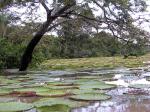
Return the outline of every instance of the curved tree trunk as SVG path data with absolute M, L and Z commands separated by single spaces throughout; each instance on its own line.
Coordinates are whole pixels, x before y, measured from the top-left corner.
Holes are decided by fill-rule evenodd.
M 51 23 L 57 18 L 63 14 L 67 17 L 67 13 L 65 11 L 72 7 L 72 6 L 76 4 L 72 3 L 74 4 L 68 4 L 64 6 L 60 9 L 52 16 L 51 13 L 51 11 L 54 9 L 50 10 L 48 8 L 44 3 L 43 1 L 42 3 L 43 7 L 46 9 L 47 15 L 47 21 L 42 25 L 41 29 L 40 29 L 29 43 L 22 57 L 20 65 L 19 71 L 25 71 L 27 68 L 32 59 L 32 54 L 35 47 L 43 36 L 47 31 Z M 54 26 L 50 28 L 50 29 L 56 26 L 54 24 Z
M 51 23 L 52 23 L 54 19 L 52 19 L 44 23 L 40 30 L 39 30 L 33 38 L 29 43 L 21 59 L 21 61 L 19 71 L 25 71 L 27 68 L 32 59 L 32 54 L 35 47 L 43 36 L 47 31 L 47 29 Z

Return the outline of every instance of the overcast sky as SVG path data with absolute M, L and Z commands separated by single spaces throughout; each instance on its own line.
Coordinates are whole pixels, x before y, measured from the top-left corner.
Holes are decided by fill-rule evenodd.
M 137 18 L 139 15 L 143 15 L 143 17 L 150 20 L 150 0 L 146 0 L 146 1 L 148 5 L 147 9 L 145 13 L 140 13 L 132 14 L 133 18 Z M 43 7 L 41 6 L 40 6 L 39 10 L 36 11 L 36 14 L 38 11 L 38 15 L 42 15 L 42 18 L 39 20 L 37 21 L 41 21 L 39 22 L 47 20 L 46 19 L 46 13 Z M 149 32 L 150 32 L 150 22 L 143 22 L 140 26 L 141 28 Z M 26 9 L 25 8 L 17 10 L 19 9 L 17 8 L 13 8 L 12 11 L 17 11 L 15 12 L 22 13 L 26 11 Z M 93 13 L 96 15 L 98 15 L 102 13 L 100 12 L 102 11 L 98 10 Z M 21 16 L 22 20 L 27 20 L 26 17 L 26 15 L 23 15 Z M 94 5 L 89 6 L 92 7 L 96 8 L 96 6 Z M 137 23 L 134 24 L 137 25 Z

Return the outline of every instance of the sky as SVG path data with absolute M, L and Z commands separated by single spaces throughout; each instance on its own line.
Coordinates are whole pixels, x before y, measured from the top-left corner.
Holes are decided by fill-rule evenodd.
M 146 1 L 148 5 L 147 10 L 146 11 L 148 12 L 142 13 L 138 13 L 132 14 L 133 19 L 134 18 L 136 18 L 140 15 L 143 15 L 143 17 L 150 20 L 150 0 L 146 0 Z M 38 11 L 38 15 L 41 15 L 43 17 L 41 19 L 35 20 L 39 22 L 44 21 L 42 22 L 46 21 L 46 13 L 43 7 L 42 6 L 38 6 L 40 7 L 39 10 L 35 11 L 37 13 Z M 145 30 L 149 32 L 150 32 L 150 22 L 144 22 L 138 27 L 140 27 Z M 28 9 L 24 8 L 18 10 L 18 8 L 13 8 L 10 10 L 15 11 L 19 13 L 22 13 L 26 11 Z M 98 15 L 102 13 L 100 12 L 102 11 L 98 10 L 93 13 L 96 15 Z M 26 20 L 27 20 L 26 17 L 26 15 L 22 15 L 21 17 L 23 21 Z M 94 5 L 89 6 L 95 8 L 97 7 Z M 133 24 L 138 25 L 137 21 L 136 23 Z M 33 17 L 36 18 L 36 17 L 37 16 Z

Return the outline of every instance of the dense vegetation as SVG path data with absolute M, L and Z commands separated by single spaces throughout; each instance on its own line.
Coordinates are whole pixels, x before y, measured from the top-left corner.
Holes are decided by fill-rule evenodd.
M 86 34 L 82 33 L 81 35 L 73 35 L 69 37 L 65 41 L 66 37 L 56 36 L 50 35 L 46 35 L 42 40 L 37 47 L 36 47 L 31 66 L 34 67 L 40 63 L 44 60 L 54 58 L 78 58 L 106 56 L 117 56 L 121 55 L 125 56 L 132 55 L 137 56 L 145 54 L 147 52 L 145 44 L 146 42 L 143 40 L 142 42 L 141 40 L 135 44 L 136 43 L 129 43 L 127 44 L 117 39 L 114 39 L 113 36 L 108 33 L 104 32 L 100 32 L 91 36 L 91 35 Z M 15 26 L 11 26 L 15 28 L 8 27 L 8 31 L 6 36 L 5 34 L 5 37 L 1 37 L 0 40 L 0 49 L 1 47 L 0 54 L 0 68 L 18 68 L 19 66 L 21 56 L 26 47 L 26 45 L 31 38 L 31 34 L 27 34 L 25 37 L 23 34 L 25 31 L 25 27 L 19 28 Z

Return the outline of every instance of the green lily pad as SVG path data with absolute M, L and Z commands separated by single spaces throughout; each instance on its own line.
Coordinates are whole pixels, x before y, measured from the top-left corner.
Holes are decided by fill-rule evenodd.
M 69 86 L 71 85 L 67 86 L 54 86 L 46 85 L 48 86 L 44 86 L 51 89 L 66 89 L 64 90 L 69 89 L 78 89 L 78 87 L 76 86 Z
M 5 103 L 0 103 L 0 112 L 10 112 L 23 111 L 28 110 L 34 107 L 33 106 L 33 105 L 25 103 L 17 102 L 7 102 Z
M 107 84 L 106 84 L 103 82 L 88 82 L 90 83 L 86 82 L 85 84 L 80 85 L 80 89 L 95 89 L 106 90 L 111 89 L 117 87 L 115 85 Z
M 88 84 L 96 84 L 103 83 L 98 80 L 85 79 L 80 79 L 78 80 L 74 80 L 74 82 L 72 83 L 80 85 L 85 84 L 85 85 Z
M 68 94 L 70 93 L 65 90 L 51 90 L 47 91 L 40 91 L 35 94 L 39 96 L 43 96 L 56 97 L 63 96 L 70 95 Z
M 42 107 L 37 108 L 38 112 L 70 112 L 71 108 L 67 105 L 59 104 L 57 104 L 55 105 Z
M 4 79 L 6 78 L 2 79 L 4 78 L 0 79 L 0 83 L 5 84 L 10 84 L 17 83 L 20 82 L 16 80 Z
M 102 77 L 100 76 L 79 76 L 75 79 L 100 79 Z
M 106 100 L 111 98 L 111 96 L 104 94 L 88 93 L 86 94 L 82 94 L 70 96 L 69 98 L 73 100 L 84 101 L 101 101 Z
M 132 88 L 142 89 L 146 88 L 150 88 L 150 84 L 133 84 L 131 85 L 128 86 Z
M 75 89 L 70 91 L 74 94 L 79 94 L 92 93 L 98 93 L 96 94 L 100 93 L 104 93 L 106 91 L 102 90 L 98 90 L 88 89 Z
M 49 91 L 50 89 L 49 88 L 41 87 L 35 87 L 31 88 L 22 88 L 16 89 L 13 91 L 22 92 L 26 92 L 30 91 L 37 92 Z
M 20 88 L 24 87 L 18 84 L 10 84 L 2 87 L 8 89 L 14 89 Z
M 70 86 L 74 84 L 67 82 L 66 82 L 48 82 L 47 85 L 62 86 Z
M 0 89 L 0 95 L 6 95 L 12 92 L 12 90 L 8 89 Z
M 33 103 L 34 106 L 37 107 L 50 106 L 58 104 L 67 105 L 72 108 L 83 106 L 87 105 L 86 104 L 86 103 L 74 101 L 68 99 L 58 98 L 43 98 L 45 99 L 41 99 Z

